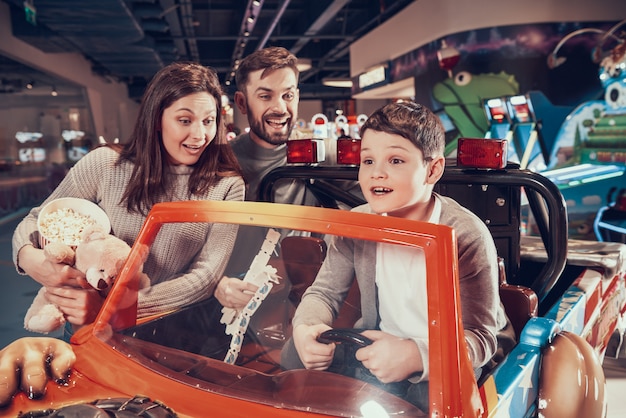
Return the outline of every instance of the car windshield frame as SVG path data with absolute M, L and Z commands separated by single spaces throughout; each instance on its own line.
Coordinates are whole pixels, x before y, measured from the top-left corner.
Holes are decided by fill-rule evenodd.
M 257 202 L 189 201 L 156 204 L 150 211 L 126 261 L 92 328 L 90 334 L 147 368 L 189 385 L 199 386 L 196 381 L 172 374 L 154 362 L 131 355 L 136 350 L 127 338 L 121 336 L 121 331 L 145 322 L 146 318 L 137 320 L 137 300 L 139 288 L 139 272 L 159 231 L 164 224 L 182 222 L 198 222 L 225 223 L 293 230 L 305 230 L 313 233 L 335 235 L 349 238 L 404 245 L 423 249 L 426 259 L 426 268 L 428 303 L 430 380 L 429 389 L 430 414 L 479 415 L 483 407 L 473 370 L 471 366 L 463 333 L 459 295 L 456 236 L 452 228 L 447 226 L 377 215 L 313 207 Z M 276 404 L 277 400 L 269 396 L 256 394 L 248 395 L 225 386 L 217 387 L 209 385 L 201 389 L 252 402 L 262 403 L 300 411 L 308 406 L 296 402 Z M 228 374 L 242 376 L 248 369 L 210 359 L 214 366 Z M 292 374 L 311 372 L 290 370 L 281 373 L 283 379 Z M 255 376 L 264 375 L 254 371 Z

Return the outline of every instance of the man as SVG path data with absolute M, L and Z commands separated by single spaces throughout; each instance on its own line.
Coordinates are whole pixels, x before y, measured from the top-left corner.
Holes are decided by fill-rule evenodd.
M 297 138 L 299 133 L 293 129 L 298 115 L 299 98 L 297 58 L 283 47 L 269 47 L 254 52 L 243 59 L 237 69 L 235 78 L 237 86 L 234 101 L 241 113 L 247 116 L 250 129 L 248 133 L 241 134 L 230 143 L 242 169 L 246 186 L 246 201 L 261 201 L 259 193 L 260 182 L 270 171 L 287 163 L 286 144 L 288 140 Z M 265 231 L 260 228 L 248 228 L 240 226 L 238 236 L 226 272 L 226 277 L 220 281 L 214 294 L 220 303 L 226 307 L 240 309 L 247 304 L 257 287 L 236 278 L 246 272 L 240 270 L 242 266 L 249 266 L 261 246 L 265 237 Z M 277 181 L 274 189 L 273 202 L 302 205 L 319 206 L 318 201 L 301 180 L 291 179 L 282 179 Z M 356 182 L 351 182 L 348 186 L 345 182 L 341 184 L 346 189 L 352 189 Z
M 295 133 L 293 129 L 298 115 L 299 93 L 298 87 L 299 71 L 296 66 L 297 58 L 287 50 L 281 47 L 269 47 L 254 52 L 242 60 L 236 72 L 237 91 L 234 97 L 235 104 L 242 114 L 247 116 L 250 129 L 249 133 L 241 134 L 230 143 L 243 170 L 247 185 L 246 200 L 259 201 L 259 183 L 268 172 L 286 164 L 286 143 Z M 294 180 L 280 181 L 275 190 L 274 201 L 280 203 L 304 204 L 315 205 L 315 199 L 309 194 L 302 183 Z
M 287 162 L 286 143 L 293 134 L 299 100 L 297 58 L 287 50 L 281 47 L 269 47 L 254 52 L 243 59 L 236 71 L 237 91 L 234 98 L 235 103 L 242 114 L 247 116 L 250 129 L 248 133 L 244 133 L 233 139 L 230 143 L 242 169 L 246 185 L 246 201 L 260 201 L 259 185 L 264 176 L 275 168 L 284 166 Z M 261 246 L 265 237 L 265 231 L 260 228 L 248 228 L 241 226 L 224 278 L 219 283 L 214 294 L 218 301 L 225 307 L 239 309 L 245 306 L 257 288 L 235 277 L 244 274 L 241 268 L 249 265 Z M 279 180 L 274 189 L 274 202 L 307 205 L 315 205 L 316 201 L 301 181 L 291 179 Z

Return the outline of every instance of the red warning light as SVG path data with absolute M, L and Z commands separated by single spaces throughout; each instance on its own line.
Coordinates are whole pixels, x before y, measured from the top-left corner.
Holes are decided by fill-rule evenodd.
M 287 142 L 287 162 L 289 163 L 312 164 L 320 162 L 324 160 L 324 147 L 323 140 L 317 139 L 298 139 L 296 140 L 291 140 Z
M 341 138 L 337 140 L 337 163 L 344 165 L 360 165 L 360 156 L 361 142 L 359 139 L 347 138 Z
M 457 157 L 457 165 L 461 167 L 492 169 L 501 169 L 506 166 L 507 152 L 507 141 L 502 139 L 466 138 L 459 138 L 458 142 Z

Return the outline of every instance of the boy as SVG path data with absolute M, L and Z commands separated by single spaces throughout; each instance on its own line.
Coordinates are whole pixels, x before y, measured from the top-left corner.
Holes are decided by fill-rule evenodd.
M 359 184 L 368 203 L 352 210 L 448 225 L 455 229 L 458 244 L 460 290 L 465 337 L 473 367 L 478 371 L 492 359 L 497 349 L 499 336 L 507 341 L 506 348 L 514 345 L 514 334 L 500 303 L 497 252 L 489 230 L 479 218 L 453 200 L 433 192 L 433 188 L 443 174 L 445 137 L 443 126 L 437 117 L 424 106 L 410 102 L 389 104 L 374 112 L 361 128 L 361 162 L 359 170 Z M 361 317 L 354 326 L 374 343 L 356 351 L 356 357 L 382 384 L 401 382 L 405 398 L 428 412 L 428 322 L 424 257 L 421 251 L 391 244 L 356 242 L 351 243 L 336 237 L 330 245 L 328 255 L 313 284 L 305 293 L 293 319 L 293 344 L 289 343 L 283 354 L 283 364 L 289 368 L 304 366 L 309 369 L 326 370 L 332 363 L 336 345 L 319 343 L 316 338 L 331 326 L 355 275 L 361 292 Z M 293 352 L 294 344 L 297 356 Z

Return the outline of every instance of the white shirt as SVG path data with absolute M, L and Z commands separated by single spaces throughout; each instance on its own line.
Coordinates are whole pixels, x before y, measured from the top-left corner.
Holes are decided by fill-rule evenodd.
M 410 247 L 396 244 L 378 243 L 376 254 L 376 281 L 379 301 L 380 329 L 385 332 L 402 338 L 423 339 L 428 339 L 428 311 L 425 256 L 421 248 Z M 441 212 L 441 201 L 435 196 L 435 205 L 428 222 L 438 224 Z

